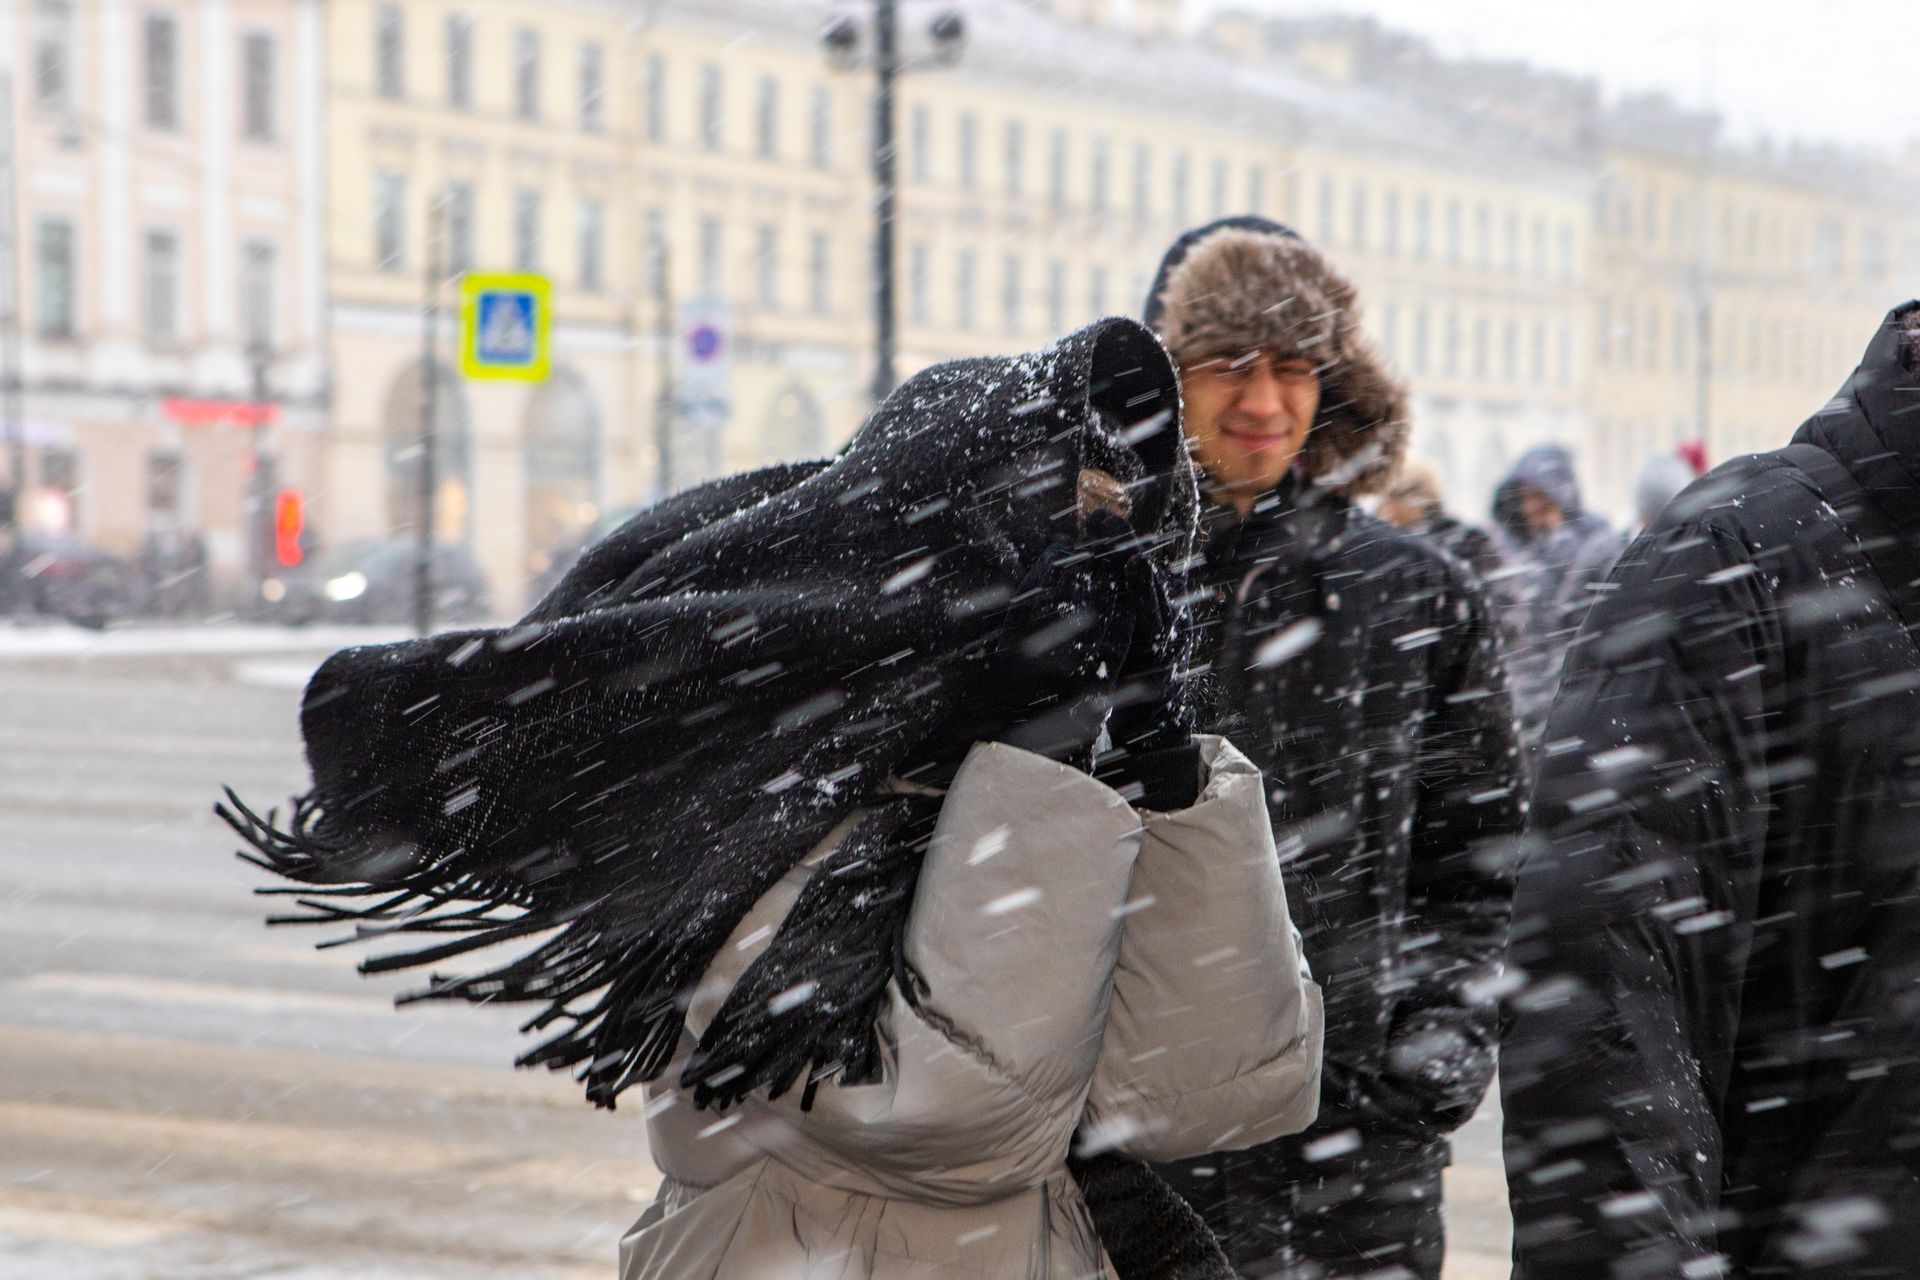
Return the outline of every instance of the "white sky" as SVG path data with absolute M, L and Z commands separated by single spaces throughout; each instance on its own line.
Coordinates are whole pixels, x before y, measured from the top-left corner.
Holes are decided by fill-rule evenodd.
M 1622 92 L 1664 88 L 1689 107 L 1709 103 L 1722 112 L 1736 137 L 1835 141 L 1893 152 L 1920 136 L 1920 4 L 1912 0 L 1187 0 L 1192 18 L 1229 6 L 1288 16 L 1330 12 L 1373 15 L 1385 25 L 1426 36 L 1445 54 L 1524 58 L 1543 67 L 1595 76 L 1610 99 Z

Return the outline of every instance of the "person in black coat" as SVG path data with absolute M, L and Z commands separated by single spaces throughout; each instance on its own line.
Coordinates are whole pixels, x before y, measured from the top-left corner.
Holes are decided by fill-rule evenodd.
M 1508 929 L 1511 846 L 1523 814 L 1514 724 L 1486 604 L 1456 558 L 1361 511 L 1353 498 L 1384 486 L 1404 450 L 1406 395 L 1360 334 L 1354 287 L 1293 231 L 1259 218 L 1235 218 L 1190 231 L 1165 257 L 1146 314 L 1181 366 L 1185 429 L 1207 485 L 1201 646 L 1212 677 L 1210 720 L 1261 765 L 1307 957 L 1327 996 L 1322 1117 L 1306 1134 L 1236 1154 L 1214 1154 L 1168 1172 L 1213 1227 L 1242 1275 L 1367 1276 L 1398 1265 L 1419 1277 L 1438 1277 L 1444 1248 L 1439 1209 L 1448 1133 L 1475 1110 L 1492 1077 L 1496 984 Z
M 1538 779 L 1534 835 L 1519 874 L 1512 958 L 1527 980 L 1513 995 L 1501 1066 L 1518 1276 L 1541 1280 L 1642 1276 L 1908 1277 L 1920 1272 L 1920 716 L 1920 555 L 1920 300 L 1894 310 L 1842 392 L 1801 427 L 1788 448 L 1732 460 L 1684 490 L 1626 552 L 1575 643 L 1547 734 L 1551 747 Z

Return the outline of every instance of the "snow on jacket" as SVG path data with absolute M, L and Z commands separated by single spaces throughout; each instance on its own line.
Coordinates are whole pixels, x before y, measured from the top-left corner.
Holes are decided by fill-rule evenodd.
M 1920 378 L 1900 361 L 1893 320 L 1920 312 L 1920 301 L 1895 312 L 1848 385 L 1794 437 L 1837 459 L 1896 531 L 1876 538 L 1862 508 L 1818 488 L 1789 450 L 1734 459 L 1684 491 L 1625 554 L 1574 646 L 1547 736 L 1568 748 L 1548 753 L 1537 784 L 1536 839 L 1519 873 L 1512 959 L 1526 975 L 1503 1046 L 1502 1077 L 1518 1271 L 1536 1280 L 1639 1276 L 1912 1276 L 1920 1266 L 1920 654 L 1895 605 L 1913 571 L 1888 562 L 1889 548 L 1920 546 Z
M 1320 1118 L 1309 1134 L 1208 1164 L 1216 1172 L 1203 1184 L 1222 1204 L 1263 1202 L 1293 1180 L 1306 1142 L 1352 1128 L 1416 1145 L 1438 1143 L 1473 1112 L 1494 1070 L 1495 1011 L 1490 993 L 1503 961 L 1508 921 L 1511 849 L 1523 817 L 1518 747 L 1495 638 L 1484 602 L 1455 558 L 1330 493 L 1295 508 L 1289 481 L 1243 521 L 1221 507 L 1209 514 L 1203 647 L 1216 675 L 1213 727 L 1243 746 L 1268 778 L 1270 809 L 1308 959 L 1327 996 L 1326 1077 Z
M 759 1093 L 724 1114 L 694 1109 L 672 1070 L 648 1091 L 649 1142 L 665 1177 L 659 1196 L 622 1241 L 622 1280 L 888 1280 L 944 1276 L 1063 1280 L 1112 1275 L 1065 1161 L 1076 1131 L 1088 1146 L 1152 1160 L 1259 1143 L 1308 1125 L 1318 1105 L 1322 1014 L 1318 989 L 1305 972 L 1280 879 L 1258 770 L 1224 739 L 1202 738 L 1207 777 L 1199 802 L 1177 813 L 1141 812 L 1089 775 L 1001 743 L 976 745 L 947 793 L 913 903 L 905 949 L 913 998 L 894 981 L 882 1019 L 888 1070 L 877 1085 L 820 1087 L 806 1108 L 801 1089 L 771 1101 Z M 686 1050 L 791 906 L 838 832 L 763 898 L 737 928 L 691 1002 Z
M 1513 613 L 1509 629 L 1516 641 L 1509 660 L 1515 704 L 1525 742 L 1537 747 L 1559 682 L 1567 647 L 1595 599 L 1596 591 L 1617 557 L 1622 543 L 1601 517 L 1585 510 L 1570 455 L 1560 445 L 1544 444 L 1525 451 L 1496 489 L 1494 510 L 1513 572 L 1504 580 L 1501 596 Z M 1563 522 L 1551 531 L 1532 533 L 1518 514 L 1518 494 L 1531 488 L 1551 499 L 1561 510 Z

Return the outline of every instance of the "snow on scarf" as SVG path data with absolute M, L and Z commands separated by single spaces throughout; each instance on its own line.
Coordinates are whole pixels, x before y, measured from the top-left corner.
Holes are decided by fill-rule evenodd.
M 1029 356 L 962 360 L 925 370 L 893 393 L 835 459 L 735 476 L 648 509 L 597 547 L 519 624 L 339 652 L 318 669 L 304 696 L 302 724 L 313 781 L 283 826 L 229 795 L 219 810 L 252 847 L 249 859 L 294 882 L 299 911 L 276 920 L 355 925 L 359 936 L 427 935 L 430 944 L 363 962 L 366 973 L 428 965 L 524 938 L 523 953 L 464 976 L 434 976 L 418 997 L 540 1005 L 524 1029 L 546 1034 L 519 1062 L 573 1070 L 597 1105 L 664 1071 L 681 1039 L 686 998 L 744 912 L 851 812 L 867 814 L 809 882 L 783 926 L 705 1032 L 683 1080 L 701 1104 L 726 1104 L 754 1090 L 878 1080 L 877 1012 L 889 979 L 916 993 L 899 945 L 937 799 L 900 783 L 943 781 L 975 739 L 998 738 L 1086 765 L 1107 708 L 1129 701 L 1111 674 L 1176 666 L 1185 628 L 1169 622 L 1174 579 L 1192 548 L 1196 489 L 1179 437 L 1176 376 L 1155 338 L 1134 322 L 1108 319 Z M 1186 729 L 1159 716 L 1130 745 L 1152 747 Z

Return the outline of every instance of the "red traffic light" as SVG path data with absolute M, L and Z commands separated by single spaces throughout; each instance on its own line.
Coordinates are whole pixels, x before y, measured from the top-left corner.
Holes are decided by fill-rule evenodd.
M 275 495 L 273 527 L 276 563 L 285 568 L 296 567 L 303 561 L 301 537 L 304 527 L 304 500 L 296 490 L 282 489 Z

